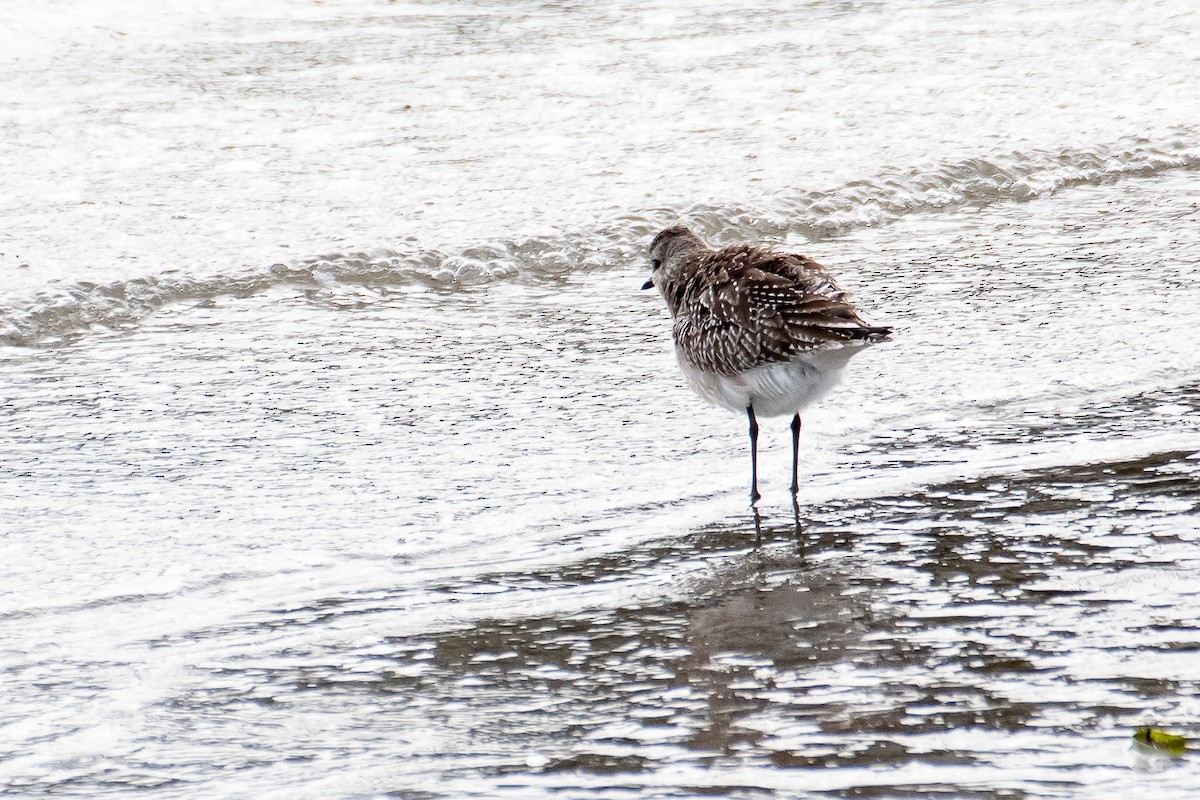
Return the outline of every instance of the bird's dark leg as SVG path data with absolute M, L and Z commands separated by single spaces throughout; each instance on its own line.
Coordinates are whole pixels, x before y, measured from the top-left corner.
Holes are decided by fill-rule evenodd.
M 793 418 L 791 425 L 793 452 L 793 464 L 791 490 L 794 500 L 798 492 L 798 456 L 799 440 L 801 428 L 801 419 L 798 413 Z
M 756 504 L 761 497 L 758 491 L 757 484 L 757 441 L 759 429 L 752 405 L 747 405 L 747 417 L 748 415 L 752 465 L 751 476 L 751 488 L 750 497 L 752 506 Z

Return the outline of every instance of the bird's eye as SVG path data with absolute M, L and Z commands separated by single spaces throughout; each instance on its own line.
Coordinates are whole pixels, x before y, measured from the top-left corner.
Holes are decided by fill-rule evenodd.
M 658 270 L 661 266 L 661 260 L 657 259 L 653 259 L 651 263 L 652 266 L 652 270 Z

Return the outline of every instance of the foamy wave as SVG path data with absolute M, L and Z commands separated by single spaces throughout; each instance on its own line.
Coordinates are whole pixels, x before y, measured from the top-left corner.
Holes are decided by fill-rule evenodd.
M 1110 145 L 1087 148 L 1054 150 L 1037 149 L 913 168 L 888 170 L 871 179 L 853 181 L 833 191 L 797 191 L 778 197 L 760 209 L 739 210 L 735 215 L 720 207 L 694 206 L 679 216 L 718 240 L 737 238 L 751 231 L 763 236 L 801 234 L 813 239 L 843 234 L 851 230 L 885 224 L 910 214 L 1001 202 L 1023 202 L 1046 197 L 1068 187 L 1109 183 L 1126 178 L 1148 176 L 1175 169 L 1200 168 L 1200 145 L 1194 132 L 1186 131 L 1169 141 L 1157 142 L 1141 137 L 1124 139 Z
M 1023 202 L 1048 196 L 1066 187 L 1113 182 L 1125 178 L 1200 167 L 1200 150 L 1195 133 L 1183 131 L 1167 142 L 1132 137 L 1107 146 L 1056 150 L 1032 150 L 907 169 L 896 169 L 828 191 L 796 190 L 750 206 L 695 205 L 684 208 L 663 207 L 614 217 L 587 230 L 553 236 L 477 244 L 452 254 L 415 247 L 316 256 L 242 275 L 220 275 L 198 278 L 176 272 L 103 284 L 82 282 L 48 290 L 0 308 L 0 344 L 30 345 L 101 326 L 115 327 L 134 322 L 169 305 L 227 295 L 245 296 L 283 285 L 322 286 L 342 285 L 379 286 L 421 283 L 449 289 L 518 278 L 537 280 L 622 265 L 642 256 L 647 239 L 664 226 L 681 220 L 703 232 L 714 243 L 798 234 L 817 239 L 890 222 L 909 214 L 1009 201 Z

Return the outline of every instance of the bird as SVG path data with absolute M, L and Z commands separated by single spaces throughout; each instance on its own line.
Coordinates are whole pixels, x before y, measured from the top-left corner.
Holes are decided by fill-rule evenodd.
M 751 507 L 761 499 L 757 479 L 758 417 L 792 416 L 792 499 L 797 503 L 801 411 L 835 387 L 849 359 L 870 345 L 891 339 L 892 327 L 869 325 L 827 269 L 807 256 L 750 244 L 737 244 L 714 250 L 685 225 L 673 225 L 656 234 L 649 247 L 651 275 L 641 289 L 658 288 L 670 313 L 676 358 L 690 387 L 711 404 L 748 416 L 751 460 Z

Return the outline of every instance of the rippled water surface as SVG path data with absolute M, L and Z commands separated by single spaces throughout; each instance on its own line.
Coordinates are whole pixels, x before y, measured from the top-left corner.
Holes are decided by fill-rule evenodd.
M 1200 790 L 1194 759 L 1131 750 L 1137 725 L 1200 737 L 1200 192 L 1198 10 L 1190 3 L 793 2 L 751 11 L 715 2 L 687 6 L 160 2 L 60 3 L 0 11 L 0 171 L 0 392 L 0 671 L 0 785 L 13 797 L 764 797 L 993 798 L 1189 796 Z M 661 299 L 641 291 L 649 236 L 681 218 L 716 243 L 759 239 L 801 250 L 830 266 L 896 340 L 856 358 L 839 393 L 805 414 L 799 508 L 791 508 L 787 420 L 763 420 L 760 521 L 746 507 L 745 421 L 703 405 L 678 375 Z

